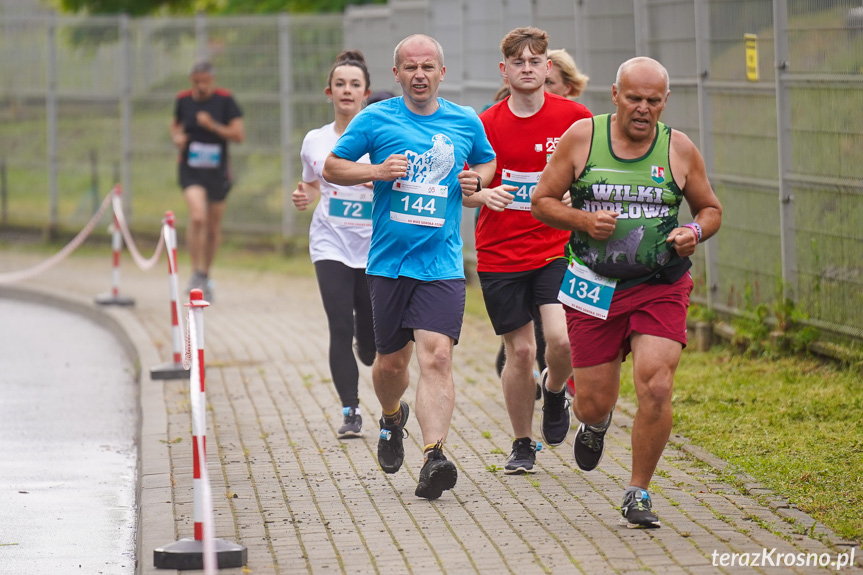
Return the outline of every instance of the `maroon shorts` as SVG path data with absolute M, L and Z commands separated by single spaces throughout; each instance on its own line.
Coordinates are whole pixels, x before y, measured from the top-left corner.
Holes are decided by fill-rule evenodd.
M 685 347 L 687 342 L 686 318 L 690 294 L 694 286 L 690 273 L 686 273 L 673 284 L 643 284 L 621 291 L 615 292 L 607 319 L 602 320 L 564 306 L 572 354 L 572 366 L 576 368 L 599 365 L 615 360 L 622 348 L 624 360 L 631 350 L 630 336 L 635 333 L 661 337 L 679 342 Z

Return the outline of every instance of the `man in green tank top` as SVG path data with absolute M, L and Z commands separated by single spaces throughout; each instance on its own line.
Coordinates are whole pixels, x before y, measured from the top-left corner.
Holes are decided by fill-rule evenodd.
M 719 231 L 722 208 L 711 187 L 701 153 L 687 136 L 658 122 L 669 95 L 667 70 L 656 60 L 640 56 L 621 64 L 611 91 L 616 113 L 577 121 L 566 131 L 545 169 L 532 198 L 532 215 L 550 226 L 572 231 L 567 250 L 572 259 L 559 294 L 566 310 L 576 391 L 572 409 L 581 423 L 574 442 L 574 457 L 581 470 L 590 471 L 599 464 L 604 448 L 604 440 L 619 393 L 621 363 L 631 350 L 638 407 L 632 430 L 632 476 L 621 505 L 622 522 L 629 527 L 659 527 L 647 489 L 671 431 L 673 378 L 686 340 L 686 312 L 693 283 L 688 272 L 696 245 Z M 689 223 L 678 222 L 679 206 L 685 198 L 694 219 Z M 572 196 L 571 208 L 561 201 L 567 190 Z

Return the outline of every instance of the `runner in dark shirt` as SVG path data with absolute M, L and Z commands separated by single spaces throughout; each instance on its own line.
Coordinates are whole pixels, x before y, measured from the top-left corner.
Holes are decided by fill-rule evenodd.
M 241 110 L 229 91 L 215 87 L 213 65 L 208 61 L 198 61 L 192 68 L 190 75 L 192 87 L 179 93 L 176 98 L 173 119 L 170 130 L 173 142 L 179 151 L 179 181 L 189 212 L 186 240 L 193 267 L 193 273 L 187 289 L 202 289 L 206 300 L 212 300 L 212 283 L 209 278 L 209 271 L 221 239 L 221 225 L 225 208 L 225 200 L 232 184 L 228 158 L 228 141 L 241 142 L 244 138 L 244 127 Z

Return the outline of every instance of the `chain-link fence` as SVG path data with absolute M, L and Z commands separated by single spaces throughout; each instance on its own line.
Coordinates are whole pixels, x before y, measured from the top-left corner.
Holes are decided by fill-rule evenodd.
M 299 146 L 304 133 L 331 120 L 332 110 L 323 95 L 327 71 L 343 46 L 363 50 L 370 65 L 373 88 L 399 92 L 391 73 L 393 47 L 405 35 L 419 31 L 433 35 L 444 45 L 447 71 L 440 95 L 481 111 L 500 85 L 499 41 L 510 28 L 531 24 L 549 30 L 552 48 L 567 48 L 591 81 L 581 99 L 594 113 L 611 112 L 610 89 L 619 63 L 637 54 L 657 58 L 669 69 L 672 94 L 662 121 L 686 133 L 702 150 L 713 185 L 725 208 L 723 231 L 696 256 L 696 296 L 720 310 L 735 311 L 792 296 L 811 322 L 832 332 L 863 339 L 863 47 L 863 7 L 860 0 L 553 0 L 392 0 L 386 5 L 351 7 L 344 15 L 166 19 L 78 18 L 0 11 L 0 187 L 3 223 L 74 226 L 86 219 L 114 180 L 123 182 L 133 220 L 160 218 L 165 209 L 183 209 L 175 176 L 176 155 L 167 132 L 175 93 L 188 85 L 187 71 L 196 54 L 208 52 L 216 63 L 218 83 L 233 91 L 245 114 L 248 141 L 231 149 L 237 183 L 230 196 L 226 231 L 304 236 L 309 220 L 297 217 L 286 197 L 299 177 Z M 472 218 L 465 217 L 464 237 L 470 247 Z

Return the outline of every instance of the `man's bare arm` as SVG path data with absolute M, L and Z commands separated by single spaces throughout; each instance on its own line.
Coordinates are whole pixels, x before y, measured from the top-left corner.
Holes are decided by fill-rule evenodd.
M 563 198 L 570 188 L 575 179 L 583 170 L 588 158 L 593 127 L 592 119 L 588 118 L 577 121 L 564 133 L 541 176 L 531 200 L 531 212 L 535 218 L 552 227 L 565 230 L 580 230 L 588 233 L 597 240 L 604 240 L 611 236 L 616 226 L 617 213 L 604 210 L 589 212 L 574 208 L 564 203 Z
M 500 211 L 513 201 L 513 196 L 509 192 L 518 188 L 502 185 L 495 188 L 490 188 L 486 186 L 495 177 L 496 159 L 489 162 L 471 166 L 471 170 L 462 172 L 459 176 L 461 182 L 463 177 L 469 179 L 474 173 L 482 177 L 482 185 L 481 189 L 476 189 L 476 181 L 463 186 L 463 195 L 462 202 L 464 207 L 471 208 L 476 208 L 484 205 L 496 211 Z M 467 193 L 468 190 L 474 190 Z
M 170 132 L 173 143 L 178 150 L 182 151 L 187 142 L 187 135 L 183 126 L 174 118 L 171 123 L 170 128 Z
M 334 184 L 341 185 L 357 185 L 372 181 L 392 181 L 407 175 L 407 157 L 400 154 L 394 154 L 390 156 L 381 164 L 358 163 L 338 156 L 331 152 L 326 159 L 323 170 L 324 179 Z
M 679 166 L 674 173 L 675 182 L 681 187 L 695 222 L 702 231 L 699 239 L 696 230 L 683 226 L 671 231 L 666 241 L 673 242 L 677 253 L 682 257 L 692 255 L 699 241 L 703 242 L 717 232 L 721 224 L 722 206 L 713 191 L 707 176 L 703 158 L 694 144 L 686 135 L 678 131 L 672 131 L 671 152 L 672 165 Z
M 242 117 L 237 117 L 233 119 L 227 124 L 221 124 L 215 121 L 211 115 L 205 111 L 198 111 L 196 115 L 196 122 L 202 127 L 212 132 L 223 139 L 237 143 L 241 143 L 245 138 L 244 123 Z

